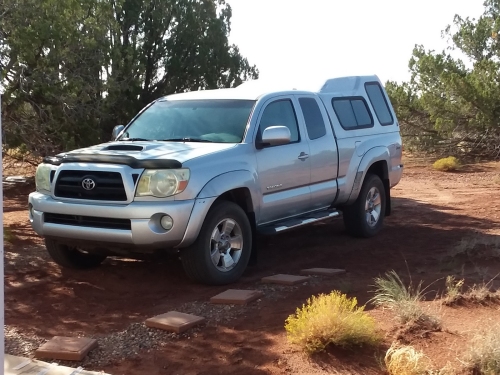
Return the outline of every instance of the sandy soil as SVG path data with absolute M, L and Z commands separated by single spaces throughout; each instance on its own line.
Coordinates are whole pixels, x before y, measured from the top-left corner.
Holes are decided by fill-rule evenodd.
M 490 257 L 464 258 L 454 253 L 460 241 L 479 236 L 483 239 L 495 239 L 500 233 L 500 201 L 497 197 L 500 186 L 500 164 L 492 163 L 468 166 L 458 173 L 441 173 L 416 163 L 406 167 L 402 182 L 392 190 L 394 213 L 386 219 L 384 231 L 375 238 L 366 240 L 350 238 L 345 232 L 341 220 L 324 223 L 265 239 L 260 245 L 258 264 L 248 269 L 242 280 L 230 288 L 261 289 L 266 293 L 261 300 L 246 307 L 215 308 L 207 303 L 209 298 L 228 288 L 197 285 L 186 279 L 178 260 L 173 258 L 158 262 L 109 259 L 99 268 L 88 271 L 70 271 L 61 269 L 48 258 L 42 242 L 31 230 L 27 218 L 27 195 L 32 186 L 5 189 L 4 224 L 9 232 L 5 250 L 5 326 L 20 333 L 20 339 L 31 337 L 39 342 L 56 335 L 82 335 L 102 338 L 121 331 L 154 315 L 174 310 L 204 314 L 209 318 L 207 325 L 181 336 L 173 335 L 145 348 L 140 345 L 127 354 L 117 353 L 102 361 L 88 362 L 86 369 L 103 370 L 112 374 L 324 374 L 383 374 L 378 361 L 397 334 L 397 323 L 390 312 L 367 305 L 366 310 L 374 316 L 385 335 L 384 344 L 377 350 L 340 351 L 333 349 L 309 358 L 287 343 L 284 327 L 285 319 L 311 295 L 338 289 L 356 297 L 362 305 L 370 298 L 374 278 L 394 268 L 406 280 L 431 284 L 427 295 L 430 301 L 442 293 L 446 275 L 465 278 L 468 284 L 492 280 L 500 270 L 500 258 Z M 406 341 L 424 351 L 437 369 L 449 364 L 458 371 L 461 366 L 460 359 L 472 334 L 479 329 L 500 321 L 499 305 L 444 307 L 438 302 L 428 302 L 443 319 L 443 331 L 404 337 Z M 310 267 L 344 268 L 348 273 L 332 278 L 318 278 L 297 287 L 268 287 L 259 282 L 262 277 L 278 273 L 295 273 Z M 498 288 L 500 284 L 493 280 L 492 286 Z

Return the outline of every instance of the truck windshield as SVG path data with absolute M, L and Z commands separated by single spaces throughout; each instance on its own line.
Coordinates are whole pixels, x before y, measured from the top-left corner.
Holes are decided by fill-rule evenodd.
M 238 143 L 242 141 L 248 120 L 255 101 L 251 100 L 159 100 L 148 108 L 128 126 L 119 140 L 146 140 L 169 141 L 234 143 Z

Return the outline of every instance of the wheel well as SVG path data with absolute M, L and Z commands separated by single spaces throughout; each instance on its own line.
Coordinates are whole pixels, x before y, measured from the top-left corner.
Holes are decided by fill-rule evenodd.
M 374 174 L 380 177 L 384 185 L 385 190 L 386 194 L 386 208 L 385 215 L 390 217 L 391 211 L 390 185 L 388 167 L 387 162 L 382 160 L 374 163 L 370 167 L 367 172 L 367 174 Z
M 384 161 L 378 161 L 371 165 L 367 172 L 367 174 L 374 174 L 378 176 L 383 180 L 388 180 L 388 167 L 386 162 Z
M 254 212 L 252 200 L 250 192 L 247 188 L 238 188 L 226 192 L 219 196 L 217 200 L 223 200 L 230 201 L 237 204 L 248 214 Z

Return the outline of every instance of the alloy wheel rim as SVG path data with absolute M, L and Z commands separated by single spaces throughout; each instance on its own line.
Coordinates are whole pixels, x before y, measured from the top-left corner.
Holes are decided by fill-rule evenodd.
M 243 246 L 243 237 L 240 225 L 233 219 L 229 218 L 225 218 L 216 225 L 212 232 L 210 240 L 210 256 L 213 264 L 220 272 L 227 272 L 233 269 L 238 263 L 241 257 Z
M 365 203 L 365 216 L 367 224 L 371 227 L 375 227 L 380 219 L 381 212 L 382 206 L 382 202 L 380 192 L 377 187 L 372 187 L 368 192 Z

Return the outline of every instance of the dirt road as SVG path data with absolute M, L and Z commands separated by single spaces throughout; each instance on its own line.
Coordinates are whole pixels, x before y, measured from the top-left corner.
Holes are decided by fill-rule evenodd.
M 371 297 L 373 278 L 393 269 L 403 276 L 411 274 L 413 280 L 426 280 L 436 292 L 445 284 L 441 279 L 450 274 L 461 275 L 471 282 L 495 276 L 500 268 L 498 259 L 473 262 L 462 261 L 452 254 L 460 240 L 478 236 L 496 238 L 500 233 L 500 201 L 497 197 L 500 186 L 500 164 L 491 163 L 465 167 L 460 173 L 439 173 L 425 166 L 414 165 L 406 168 L 402 182 L 392 191 L 394 212 L 386 221 L 385 230 L 376 238 L 365 240 L 351 238 L 345 233 L 341 220 L 315 225 L 267 239 L 260 244 L 258 264 L 248 269 L 241 281 L 230 288 L 263 290 L 266 296 L 248 307 L 223 307 L 207 304 L 208 298 L 228 288 L 202 286 L 191 282 L 185 277 L 179 261 L 174 258 L 156 262 L 109 259 L 99 268 L 88 271 L 70 271 L 61 269 L 50 261 L 40 239 L 31 231 L 27 218 L 27 194 L 32 187 L 5 190 L 4 224 L 8 231 L 5 252 L 5 292 L 6 349 L 9 354 L 31 354 L 38 344 L 55 335 L 82 335 L 100 338 L 100 346 L 83 364 L 87 369 L 107 371 L 112 374 L 267 374 L 298 373 L 381 374 L 373 353 L 331 351 L 307 360 L 287 343 L 283 327 L 285 319 L 311 295 L 338 289 L 356 297 L 362 305 Z M 201 314 L 208 318 L 207 325 L 181 336 L 154 333 L 142 326 L 144 319 L 171 310 L 177 310 Z M 310 267 L 344 268 L 348 273 L 332 278 L 318 278 L 297 287 L 272 287 L 258 283 L 262 277 L 278 273 L 297 273 L 301 269 Z M 443 349 L 443 342 L 450 343 L 449 332 L 436 333 L 425 347 L 437 365 L 453 363 L 465 344 L 465 338 L 456 340 L 453 350 Z M 478 322 L 469 318 L 469 328 L 462 317 L 471 313 L 467 310 L 451 309 L 444 311 L 449 326 L 466 331 Z M 391 313 L 366 306 L 387 334 L 386 345 L 390 344 L 394 322 Z M 500 319 L 498 309 L 490 307 L 478 307 L 474 314 L 476 319 Z

